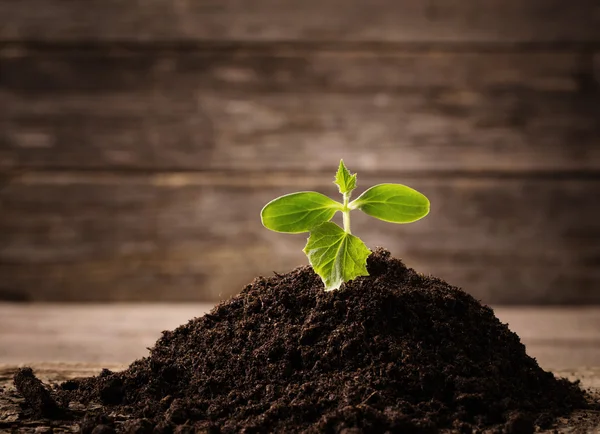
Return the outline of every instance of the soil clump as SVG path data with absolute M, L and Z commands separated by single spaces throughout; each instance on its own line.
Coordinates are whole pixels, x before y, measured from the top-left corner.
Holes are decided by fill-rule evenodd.
M 211 312 L 163 335 L 150 351 L 150 355 L 133 363 L 126 371 L 113 373 L 105 369 L 99 376 L 65 382 L 52 391 L 53 399 L 64 408 L 71 402 L 99 401 L 102 405 L 97 414 L 88 414 L 81 424 L 81 433 L 102 432 L 155 433 L 299 433 L 434 433 L 445 430 L 463 432 L 534 433 L 535 427 L 548 428 L 557 417 L 586 406 L 585 394 L 577 385 L 545 371 L 526 352 L 518 337 L 496 318 L 493 312 L 465 292 L 441 280 L 416 273 L 382 249 L 378 249 L 367 259 L 370 276 L 357 278 L 336 291 L 324 292 L 321 280 L 310 267 L 300 267 L 286 274 L 256 279 L 238 295 L 217 305 Z M 38 403 L 39 411 L 56 411 L 49 398 L 25 397 Z M 116 421 L 114 414 L 130 414 L 126 424 Z M 32 384 L 28 373 L 23 378 Z

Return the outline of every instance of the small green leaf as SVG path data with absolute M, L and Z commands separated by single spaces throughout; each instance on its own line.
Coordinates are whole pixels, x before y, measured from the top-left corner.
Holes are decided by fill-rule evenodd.
M 340 193 L 344 194 L 352 192 L 356 188 L 357 182 L 357 175 L 355 174 L 352 175 L 348 169 L 344 166 L 343 160 L 340 160 L 340 164 L 338 170 L 336 174 L 334 184 L 338 185 Z
M 342 284 L 359 276 L 369 276 L 366 267 L 366 262 L 370 252 L 361 239 L 346 232 L 333 222 L 326 222 L 312 229 L 304 250 L 315 272 L 320 276 L 324 283 L 326 291 L 338 289 Z
M 342 209 L 342 204 L 337 202 L 322 194 L 315 192 L 299 192 L 282 196 L 271 201 L 261 210 L 261 220 L 263 225 L 267 228 L 276 232 L 295 233 L 307 232 L 316 226 L 328 221 L 333 217 L 336 212 Z
M 424 217 L 429 213 L 430 203 L 426 196 L 413 189 L 403 185 L 397 184 L 381 184 L 370 188 L 349 204 L 350 209 L 359 209 L 369 215 L 384 221 L 395 223 L 411 223 Z

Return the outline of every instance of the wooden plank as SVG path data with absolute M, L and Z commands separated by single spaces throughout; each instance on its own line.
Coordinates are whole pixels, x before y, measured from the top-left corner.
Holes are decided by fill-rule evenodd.
M 202 316 L 213 307 L 213 303 L 163 304 L 149 304 L 145 303 L 127 304 L 12 304 L 0 303 L 0 364 L 14 364 L 50 362 L 120 364 L 125 365 L 148 354 L 147 348 L 153 346 L 163 330 L 172 330 L 193 318 Z
M 262 206 L 277 195 L 300 190 L 315 190 L 337 195 L 329 177 L 290 177 L 286 175 L 181 174 L 139 175 L 30 173 L 15 178 L 0 191 L 0 273 L 4 298 L 53 301 L 64 300 L 171 300 L 215 300 L 237 292 L 257 275 L 284 272 L 307 261 L 301 252 L 306 237 L 272 233 L 261 226 L 258 214 Z M 361 176 L 361 188 L 383 181 L 400 181 L 423 191 L 432 200 L 432 213 L 425 219 L 409 226 L 383 223 L 356 212 L 352 226 L 370 247 L 383 246 L 421 272 L 435 274 L 490 303 L 599 303 L 600 295 L 595 289 L 600 285 L 600 203 L 594 199 L 600 191 L 600 179 L 442 178 L 403 177 L 396 179 Z
M 82 363 L 129 364 L 134 360 L 147 355 L 148 350 L 160 336 L 163 330 L 171 330 L 193 318 L 208 312 L 213 305 L 204 303 L 168 304 L 161 303 L 153 304 L 142 303 L 122 304 L 18 304 L 0 303 L 0 364 L 23 364 L 55 362 Z M 541 366 L 548 370 L 561 370 L 586 367 L 600 366 L 600 307 L 511 307 L 493 307 L 497 317 L 519 335 L 527 348 L 528 354 L 537 359 Z
M 493 306 L 496 316 L 521 338 L 522 342 L 526 345 L 528 354 L 536 359 L 543 368 L 549 370 L 565 370 L 584 366 L 591 367 L 596 366 L 600 367 L 600 307 L 596 306 L 565 307 L 511 306 Z M 594 387 L 600 387 L 600 376 L 595 381 Z
M 330 171 L 342 156 L 358 171 L 515 171 L 600 171 L 600 107 L 594 94 L 594 71 L 590 53 L 562 51 L 509 52 L 377 51 L 341 51 L 276 48 L 263 50 L 169 51 L 70 50 L 54 52 L 7 50 L 1 51 L 0 100 L 0 169 L 41 168 L 177 170 L 267 170 Z
M 576 0 L 566 3 L 560 0 L 448 0 L 441 2 L 410 0 L 399 2 L 392 0 L 307 0 L 300 2 L 269 0 L 254 0 L 251 5 L 241 0 L 181 1 L 159 0 L 142 3 L 123 0 L 89 0 L 84 3 L 64 0 L 6 0 L 0 3 L 0 40 L 101 41 L 210 41 L 214 40 L 237 41 L 321 41 L 456 42 L 600 41 L 598 3 L 594 0 Z

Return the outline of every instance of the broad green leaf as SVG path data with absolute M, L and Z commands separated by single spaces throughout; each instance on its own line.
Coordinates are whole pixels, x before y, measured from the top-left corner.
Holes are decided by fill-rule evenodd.
M 369 215 L 384 221 L 396 223 L 411 223 L 424 217 L 429 213 L 430 203 L 426 196 L 413 189 L 403 185 L 397 184 L 381 184 L 370 188 L 349 204 L 350 209 L 359 209 Z
M 359 276 L 367 276 L 366 262 L 370 252 L 361 239 L 346 232 L 333 222 L 326 222 L 312 229 L 304 250 L 315 272 L 320 276 L 324 283 L 326 291 L 338 289 L 342 284 Z
M 338 170 L 336 174 L 334 184 L 338 185 L 340 193 L 344 194 L 349 193 L 355 189 L 357 184 L 357 174 L 352 175 L 348 169 L 344 166 L 343 160 L 340 160 L 340 164 Z
M 328 221 L 333 217 L 336 212 L 342 208 L 341 204 L 320 193 L 314 192 L 299 192 L 282 196 L 268 203 L 261 211 L 261 220 L 263 225 L 267 228 L 276 232 L 295 233 L 307 232 L 316 226 Z

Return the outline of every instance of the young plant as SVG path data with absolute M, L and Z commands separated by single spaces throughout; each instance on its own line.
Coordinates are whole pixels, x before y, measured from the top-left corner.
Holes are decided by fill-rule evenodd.
M 424 217 L 429 213 L 430 203 L 426 196 L 406 186 L 398 184 L 380 184 L 370 188 L 354 200 L 350 201 L 351 194 L 357 185 L 357 175 L 350 173 L 341 160 L 334 182 L 343 196 L 343 203 L 338 202 L 320 193 L 314 192 L 298 192 L 282 196 L 271 201 L 261 210 L 261 221 L 265 227 L 275 232 L 292 233 L 310 232 L 306 246 L 303 250 L 316 273 L 320 276 L 324 283 L 326 291 L 338 289 L 342 284 L 359 276 L 367 276 L 366 262 L 370 251 L 361 239 L 351 234 L 350 212 L 356 209 L 381 220 L 394 223 L 411 223 Z M 330 221 L 339 210 L 343 216 L 343 229 Z

